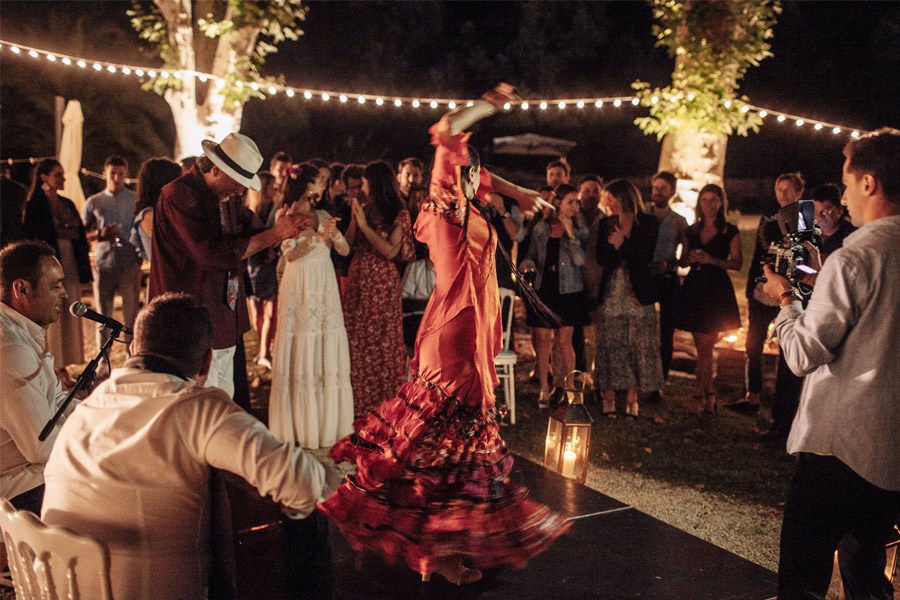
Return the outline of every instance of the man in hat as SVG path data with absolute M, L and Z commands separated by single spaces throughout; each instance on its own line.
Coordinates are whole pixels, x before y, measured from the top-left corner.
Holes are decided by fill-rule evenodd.
M 213 325 L 213 359 L 206 382 L 207 387 L 219 387 L 234 397 L 234 355 L 239 339 L 250 327 L 243 284 L 244 261 L 249 256 L 299 234 L 303 224 L 301 215 L 289 212 L 270 229 L 258 231 L 253 227 L 253 213 L 242 206 L 241 196 L 247 187 L 259 191 L 261 184 L 257 172 L 264 161 L 255 143 L 248 137 L 238 133 L 229 133 L 219 144 L 207 139 L 202 143 L 203 153 L 189 171 L 163 188 L 155 210 L 150 286 L 151 298 L 167 292 L 183 292 L 196 297 L 209 311 Z

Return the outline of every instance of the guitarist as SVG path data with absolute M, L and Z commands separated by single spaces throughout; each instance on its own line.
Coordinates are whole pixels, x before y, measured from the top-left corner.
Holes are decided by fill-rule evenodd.
M 131 358 L 94 392 L 68 420 L 61 431 L 45 471 L 46 488 L 42 517 L 47 524 L 63 526 L 104 543 L 109 550 L 112 596 L 118 598 L 206 598 L 210 557 L 210 472 L 212 468 L 235 474 L 281 506 L 286 516 L 300 520 L 312 513 L 316 503 L 328 497 L 340 481 L 336 471 L 319 463 L 314 457 L 275 438 L 263 424 L 233 403 L 222 389 L 202 387 L 211 362 L 212 325 L 207 310 L 188 294 L 166 294 L 156 298 L 138 315 Z M 101 597 L 95 590 L 83 590 L 83 597 Z

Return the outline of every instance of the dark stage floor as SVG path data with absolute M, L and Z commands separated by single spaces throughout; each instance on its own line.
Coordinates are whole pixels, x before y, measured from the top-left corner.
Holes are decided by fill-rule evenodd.
M 506 569 L 486 573 L 483 582 L 459 589 L 436 576 L 431 583 L 422 584 L 415 573 L 402 565 L 390 566 L 370 554 L 359 558 L 335 528 L 331 532 L 332 561 L 329 582 L 320 588 L 325 596 L 335 599 L 385 599 L 410 598 L 433 599 L 548 599 L 552 598 L 665 599 L 765 600 L 775 596 L 775 574 L 768 570 L 675 528 L 604 495 L 555 474 L 523 458 L 517 457 L 513 478 L 531 490 L 530 496 L 575 519 L 571 531 L 522 570 Z

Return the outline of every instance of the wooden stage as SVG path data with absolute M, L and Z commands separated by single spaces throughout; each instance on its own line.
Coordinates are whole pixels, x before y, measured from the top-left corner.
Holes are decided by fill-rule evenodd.
M 525 569 L 503 569 L 487 572 L 480 583 L 458 588 L 437 575 L 428 583 L 421 583 L 417 575 L 403 565 L 385 565 L 379 558 L 370 555 L 358 556 L 334 527 L 330 531 L 331 561 L 323 566 L 314 593 L 315 598 L 350 599 L 514 599 L 518 600 L 599 598 L 608 599 L 664 599 L 767 600 L 775 596 L 775 573 L 638 511 L 633 508 L 517 456 L 512 478 L 530 489 L 531 497 L 572 518 L 574 522 L 570 532 L 556 541 L 550 549 L 530 562 Z

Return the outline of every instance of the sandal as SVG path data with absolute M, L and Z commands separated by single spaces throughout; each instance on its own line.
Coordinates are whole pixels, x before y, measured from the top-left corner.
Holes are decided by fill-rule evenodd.
M 538 407 L 541 409 L 545 409 L 549 408 L 550 404 L 550 400 L 552 392 L 545 390 L 540 390 L 538 402 Z
M 639 405 L 637 401 L 636 401 L 626 404 L 625 413 L 627 419 L 635 419 L 639 417 Z

